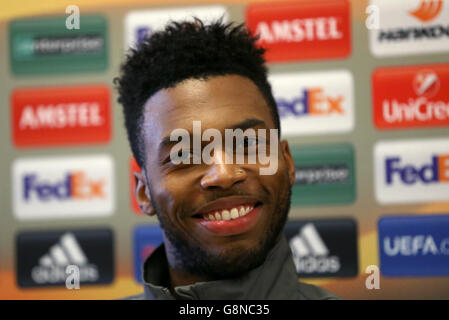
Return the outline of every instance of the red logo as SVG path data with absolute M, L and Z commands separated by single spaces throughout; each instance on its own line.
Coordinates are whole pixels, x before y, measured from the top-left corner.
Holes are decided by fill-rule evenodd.
M 246 13 L 246 23 L 252 33 L 259 36 L 258 45 L 267 49 L 265 57 L 268 62 L 294 61 L 314 59 L 339 58 L 348 56 L 351 51 L 351 34 L 350 5 L 348 0 L 336 0 L 314 1 L 309 0 L 297 3 L 265 3 L 248 5 Z
M 443 1 L 441 0 L 421 0 L 420 6 L 415 10 L 414 11 L 410 11 L 409 13 L 422 22 L 427 22 L 434 19 L 441 11 L 443 5 Z
M 130 172 L 130 194 L 131 206 L 134 212 L 139 214 L 140 215 L 142 214 L 136 200 L 135 191 L 136 184 L 135 181 L 134 172 L 139 171 L 141 170 L 136 161 L 134 157 L 133 156 L 130 160 L 129 164 Z
M 442 88 L 449 88 L 449 64 L 435 64 L 437 65 L 385 68 L 377 69 L 373 74 L 372 79 L 374 118 L 375 126 L 380 129 L 447 126 L 449 125 L 449 91 Z
M 60 146 L 81 144 L 102 143 L 108 142 L 111 137 L 110 102 L 110 93 L 108 87 L 104 85 L 88 86 L 19 89 L 14 91 L 11 96 L 12 118 L 12 135 L 14 144 L 18 147 L 49 146 Z

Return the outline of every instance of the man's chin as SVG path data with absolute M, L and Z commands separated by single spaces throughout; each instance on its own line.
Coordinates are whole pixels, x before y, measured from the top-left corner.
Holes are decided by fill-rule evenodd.
M 267 255 L 267 250 L 271 248 L 264 248 L 256 247 L 252 249 L 243 246 L 241 247 L 236 247 L 225 250 L 221 250 L 219 254 L 210 253 L 206 254 L 207 258 L 207 265 L 204 265 L 203 273 L 209 278 L 218 280 L 220 279 L 233 278 L 242 275 L 263 264 Z

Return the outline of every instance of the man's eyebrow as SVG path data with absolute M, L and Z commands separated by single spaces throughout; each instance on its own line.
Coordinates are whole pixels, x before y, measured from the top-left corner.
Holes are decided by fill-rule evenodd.
M 262 120 L 255 118 L 248 118 L 243 121 L 233 125 L 229 128 L 226 129 L 233 129 L 231 130 L 240 129 L 244 130 L 257 126 L 265 126 L 266 128 L 266 123 Z M 163 138 L 158 147 L 158 152 L 160 153 L 163 148 L 168 147 L 179 142 L 178 140 L 172 141 L 170 140 L 170 136 L 167 136 Z
M 230 129 L 234 129 L 232 130 L 238 129 L 242 129 L 243 131 L 249 128 L 251 128 L 257 126 L 262 126 L 266 127 L 266 123 L 262 120 L 255 118 L 248 118 L 250 119 L 245 119 L 245 120 L 241 122 L 231 126 Z

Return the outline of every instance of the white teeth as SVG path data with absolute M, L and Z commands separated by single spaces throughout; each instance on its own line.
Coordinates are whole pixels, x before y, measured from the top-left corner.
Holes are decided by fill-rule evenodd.
M 222 219 L 225 220 L 229 220 L 231 219 L 230 212 L 227 210 L 223 210 L 221 214 L 222 215 Z
M 234 208 L 232 208 L 230 212 L 231 218 L 234 219 L 238 218 L 239 216 L 239 214 L 238 209 Z
M 235 207 L 229 210 L 216 211 L 215 213 L 207 214 L 204 215 L 203 218 L 208 221 L 211 220 L 226 220 L 226 221 L 239 218 L 240 217 L 244 216 L 254 208 L 255 207 L 249 206 L 238 206 L 240 207 Z

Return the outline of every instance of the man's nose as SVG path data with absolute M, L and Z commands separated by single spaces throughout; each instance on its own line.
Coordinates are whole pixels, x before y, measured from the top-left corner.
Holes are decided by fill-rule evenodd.
M 216 152 L 213 157 L 213 163 L 209 165 L 206 172 L 202 178 L 200 183 L 202 188 L 205 189 L 217 187 L 223 189 L 227 189 L 233 186 L 234 184 L 245 180 L 247 176 L 246 171 L 242 169 L 240 165 L 236 164 L 228 164 L 224 163 L 225 156 L 224 152 Z

